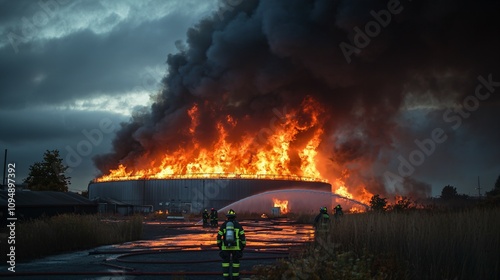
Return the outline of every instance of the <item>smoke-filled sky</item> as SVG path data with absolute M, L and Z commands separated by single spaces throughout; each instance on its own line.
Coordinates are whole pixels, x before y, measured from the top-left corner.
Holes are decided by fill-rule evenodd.
M 389 196 L 395 193 L 413 196 L 439 195 L 445 185 L 454 185 L 459 193 L 475 195 L 479 175 L 483 192 L 491 189 L 500 172 L 500 36 L 499 2 L 490 0 L 476 1 L 433 0 L 285 1 L 79 1 L 44 0 L 40 1 L 0 1 L 0 149 L 8 149 L 8 162 L 16 162 L 17 179 L 26 177 L 29 165 L 41 160 L 45 150 L 58 149 L 70 169 L 71 191 L 85 190 L 90 179 L 121 163 L 135 164 L 138 160 L 189 142 L 180 131 L 189 125 L 186 110 L 198 103 L 202 122 L 195 133 L 209 144 L 213 138 L 214 113 L 233 116 L 235 121 L 246 122 L 247 133 L 258 133 L 278 111 L 291 110 L 309 96 L 321 104 L 324 131 L 319 148 L 323 157 L 319 169 L 325 178 L 333 178 L 348 170 L 347 187 L 355 195 L 363 184 L 370 192 Z

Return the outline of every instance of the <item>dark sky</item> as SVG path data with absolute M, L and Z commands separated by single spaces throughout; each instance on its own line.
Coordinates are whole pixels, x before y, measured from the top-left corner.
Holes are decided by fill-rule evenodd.
M 483 191 L 490 190 L 500 173 L 500 71 L 498 1 L 366 1 L 223 1 L 230 9 L 211 15 L 218 7 L 217 1 L 46 1 L 52 5 L 40 5 L 38 1 L 0 1 L 0 148 L 9 150 L 8 162 L 16 162 L 18 177 L 25 178 L 29 165 L 40 160 L 46 149 L 58 149 L 71 169 L 72 191 L 86 190 L 87 182 L 100 173 L 94 162 L 102 169 L 140 158 L 144 150 L 157 149 L 154 139 L 170 139 L 182 122 L 177 119 L 179 110 L 201 100 L 218 103 L 223 113 L 258 115 L 255 104 L 272 104 L 268 109 L 294 104 L 307 93 L 323 104 L 332 118 L 326 123 L 322 149 L 330 154 L 332 169 L 338 166 L 348 169 L 374 192 L 393 193 L 438 195 L 445 185 L 454 185 L 459 193 L 475 195 L 479 175 Z
M 89 181 L 99 174 L 91 159 L 93 155 L 108 152 L 110 143 L 121 123 L 130 119 L 132 112 L 149 107 L 150 95 L 154 95 L 161 87 L 160 82 L 167 70 L 165 62 L 169 53 L 176 52 L 175 41 L 185 39 L 187 29 L 218 6 L 215 1 L 90 1 L 39 1 L 48 4 L 44 6 L 37 1 L 0 1 L 0 146 L 3 166 L 4 149 L 8 149 L 8 162 L 16 162 L 18 183 L 27 176 L 29 166 L 37 161 L 41 161 L 46 150 L 58 149 L 71 170 L 67 175 L 72 177 L 70 190 L 77 191 L 85 190 Z M 101 121 L 105 130 L 101 129 Z

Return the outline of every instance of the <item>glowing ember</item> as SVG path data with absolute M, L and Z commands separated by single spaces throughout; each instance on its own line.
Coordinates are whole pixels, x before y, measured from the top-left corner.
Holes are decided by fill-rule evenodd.
M 291 210 L 288 207 L 288 200 L 278 200 L 280 199 L 273 198 L 274 207 L 279 207 L 281 212 L 281 214 L 286 214 Z
M 367 211 L 363 208 L 355 206 L 352 207 L 346 212 L 351 213 L 362 213 Z

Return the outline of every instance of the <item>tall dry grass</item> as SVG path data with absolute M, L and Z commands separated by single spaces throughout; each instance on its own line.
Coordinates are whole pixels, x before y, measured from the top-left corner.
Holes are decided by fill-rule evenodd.
M 499 279 L 491 275 L 500 276 L 500 208 L 475 208 L 456 212 L 442 212 L 412 211 L 400 213 L 370 213 L 359 215 L 346 215 L 342 221 L 335 226 L 332 232 L 332 238 L 335 242 L 343 245 L 348 251 L 361 252 L 365 250 L 376 254 L 383 253 L 393 254 L 397 259 L 405 260 L 409 265 L 411 279 Z
M 142 216 L 135 216 L 125 219 L 116 220 L 106 219 L 97 215 L 73 215 L 65 214 L 48 218 L 26 221 L 18 223 L 16 230 L 16 260 L 19 261 L 36 258 L 58 253 L 92 248 L 97 246 L 120 243 L 128 241 L 140 239 L 142 234 Z M 6 257 L 3 253 L 1 257 Z
M 287 275 L 293 279 L 451 279 L 455 280 L 466 279 L 500 279 L 500 207 L 494 208 L 477 208 L 453 212 L 419 211 L 380 213 L 370 213 L 346 215 L 337 223 L 333 221 L 329 234 L 304 250 L 299 256 L 280 263 L 272 269 L 263 269 L 259 279 L 273 279 L 263 276 L 267 274 Z

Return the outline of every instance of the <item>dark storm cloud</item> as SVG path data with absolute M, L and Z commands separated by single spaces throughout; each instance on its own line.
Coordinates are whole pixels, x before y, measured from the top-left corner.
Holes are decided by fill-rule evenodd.
M 305 95 L 312 95 L 325 107 L 330 118 L 325 127 L 325 136 L 321 148 L 331 154 L 335 164 L 346 166 L 356 163 L 371 163 L 356 171 L 370 189 L 380 191 L 380 179 L 370 172 L 371 165 L 380 160 L 390 162 L 392 156 L 413 150 L 415 137 L 424 137 L 435 124 L 428 125 L 418 133 L 413 128 L 400 126 L 397 121 L 405 107 L 426 106 L 428 94 L 438 101 L 438 111 L 443 112 L 448 104 L 456 104 L 475 91 L 478 75 L 492 75 L 494 81 L 500 81 L 499 61 L 500 37 L 494 36 L 500 28 L 499 1 L 327 1 L 245 1 L 230 11 L 215 14 L 212 18 L 201 21 L 187 32 L 187 50 L 168 56 L 169 75 L 164 80 L 165 89 L 160 98 L 152 107 L 151 114 L 143 115 L 123 127 L 114 142 L 114 153 L 96 158 L 96 164 L 103 173 L 122 162 L 133 166 L 141 155 L 163 152 L 189 141 L 179 131 L 188 124 L 189 119 L 183 112 L 194 103 L 212 102 L 219 106 L 221 115 L 251 116 L 256 124 L 247 126 L 247 132 L 256 133 L 272 116 L 272 108 L 297 105 Z M 484 110 L 462 128 L 462 134 L 489 119 L 498 119 L 498 97 L 494 96 L 484 102 L 497 110 Z M 197 135 L 209 146 L 215 129 L 210 108 L 200 108 L 203 124 Z M 411 194 L 430 195 L 427 183 L 412 181 Z M 491 146 L 500 142 L 499 134 L 486 131 L 479 131 Z M 445 159 L 436 154 L 429 163 L 441 164 Z M 350 53 L 341 47 L 343 43 L 351 45 L 357 51 Z M 409 93 L 417 97 L 418 102 L 407 102 Z M 462 153 L 450 143 L 453 155 Z M 484 147 L 478 153 L 484 153 L 493 147 Z M 399 151 L 394 149 L 394 142 L 399 142 Z
M 0 118 L 3 120 L 12 120 L 0 122 L 0 130 L 8 133 L 2 133 L 1 138 L 2 143 L 8 146 L 19 144 L 29 146 L 36 144 L 38 142 L 49 142 L 56 139 L 70 143 L 78 139 L 83 138 L 82 130 L 97 127 L 102 119 L 108 119 L 113 120 L 116 127 L 118 127 L 120 122 L 125 118 L 111 112 L 95 112 L 91 113 L 83 111 L 53 110 L 49 112 L 45 109 L 25 109 L 27 110 L 5 111 L 0 111 Z
M 22 16 L 26 16 L 26 12 L 32 12 L 39 8 L 36 2 L 32 1 L 16 1 L 2 0 L 0 2 L 0 6 L 4 8 L 0 10 L 0 24 L 5 28 L 6 26 L 10 27 L 20 20 Z M 2 40 L 4 40 L 3 36 L 7 34 L 3 33 Z M 4 28 L 3 32 L 6 32 Z M 6 8 L 7 6 L 10 8 Z
M 88 181 L 94 177 L 97 173 L 91 163 L 90 159 L 93 154 L 103 153 L 110 149 L 110 144 L 120 122 L 124 121 L 123 116 L 107 112 L 98 112 L 69 111 L 65 110 L 48 112 L 42 109 L 29 109 L 5 112 L 1 110 L 0 115 L 1 120 L 13 120 L 0 122 L 0 146 L 3 156 L 3 148 L 8 149 L 8 162 L 16 162 L 16 174 L 19 179 L 17 183 L 21 184 L 28 173 L 30 165 L 42 160 L 44 151 L 58 149 L 61 157 L 66 165 L 70 167 L 68 174 L 72 179 L 72 185 L 69 189 L 74 191 L 86 189 Z
M 72 190 L 84 190 L 89 180 L 98 174 L 90 159 L 94 154 L 101 154 L 109 150 L 111 134 L 107 133 L 99 145 L 92 144 L 90 154 L 85 154 L 85 143 L 80 145 L 82 153 L 78 153 L 78 144 L 89 140 L 82 131 L 89 132 L 99 128 L 99 122 L 107 118 L 118 127 L 119 123 L 128 119 L 124 114 L 142 106 L 126 94 L 139 92 L 147 97 L 158 92 L 160 79 L 165 74 L 167 54 L 175 49 L 174 41 L 185 37 L 185 29 L 203 14 L 213 1 L 200 2 L 196 1 L 118 1 L 45 1 L 0 1 L 0 119 L 0 150 L 9 149 L 9 161 L 18 162 L 17 175 L 21 178 L 26 177 L 29 164 L 40 161 L 46 149 L 58 149 L 66 164 L 71 163 Z M 81 162 L 67 148 L 80 155 Z
M 476 111 L 468 111 L 462 107 L 465 118 L 458 118 L 459 114 L 454 114 L 454 122 L 446 121 L 443 117 L 448 110 L 439 110 L 425 115 L 427 123 L 418 129 L 406 127 L 406 140 L 402 141 L 405 145 L 398 149 L 399 154 L 408 158 L 411 152 L 417 150 L 423 150 L 415 144 L 415 140 L 422 142 L 432 138 L 431 132 L 436 129 L 442 129 L 446 138 L 443 143 L 435 143 L 434 148 L 427 144 L 427 149 L 435 149 L 432 153 L 424 158 L 424 162 L 415 169 L 414 175 L 419 177 L 423 180 L 436 182 L 435 186 L 438 194 L 445 185 L 453 185 L 463 192 L 470 195 L 476 195 L 477 177 L 482 177 L 483 189 L 492 190 L 495 179 L 500 175 L 500 150 L 498 145 L 500 138 L 500 124 L 498 120 L 498 110 L 500 106 L 500 101 L 497 95 L 493 95 L 490 100 L 482 101 Z M 397 166 L 393 166 L 391 170 L 397 171 Z
M 14 56 L 8 46 L 0 50 L 2 59 L 0 71 L 3 94 L 0 101 L 0 107 L 7 108 L 22 106 L 26 103 L 56 104 L 88 96 L 95 96 L 102 93 L 111 94 L 121 94 L 143 84 L 143 69 L 150 65 L 162 64 L 158 57 L 166 57 L 166 51 L 160 46 L 165 46 L 168 37 L 182 37 L 178 30 L 173 27 L 179 19 L 174 16 L 157 21 L 144 23 L 138 26 L 130 26 L 124 23 L 108 34 L 96 34 L 89 30 L 78 32 L 56 40 L 49 40 L 39 50 L 30 52 L 22 51 Z M 154 51 L 158 56 L 151 55 Z M 40 81 L 35 80 L 40 76 Z

